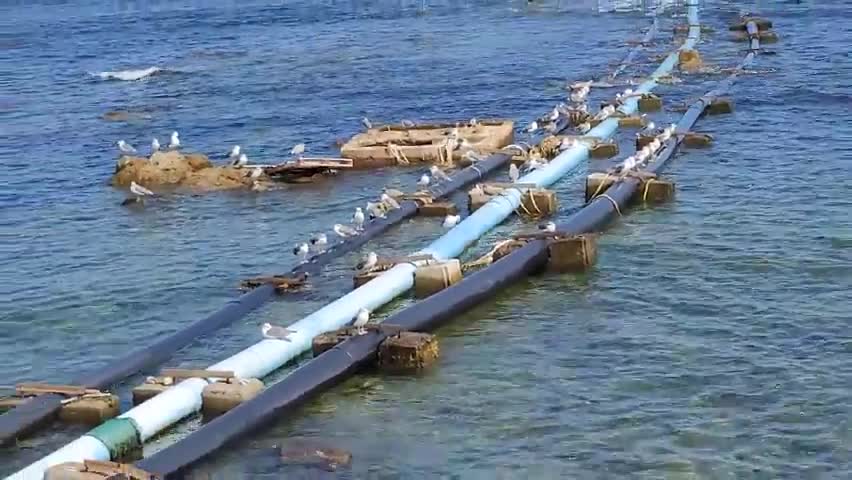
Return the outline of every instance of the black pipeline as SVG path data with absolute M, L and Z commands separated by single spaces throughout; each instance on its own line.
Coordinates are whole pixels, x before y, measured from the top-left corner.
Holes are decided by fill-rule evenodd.
M 198 338 L 211 333 L 230 324 L 243 317 L 275 296 L 275 288 L 269 284 L 265 284 L 229 302 L 220 310 L 152 344 L 113 361 L 104 367 L 75 379 L 71 384 L 96 389 L 105 389 L 121 380 L 146 368 L 150 368 L 165 362 L 177 351 Z M 417 214 L 418 208 L 417 202 L 410 200 L 400 202 L 400 208 L 389 212 L 385 219 L 377 219 L 369 223 L 360 235 L 347 238 L 291 270 L 290 274 L 296 276 L 301 274 L 316 275 L 332 260 L 355 250 L 399 223 Z M 62 406 L 63 396 L 52 394 L 41 395 L 26 402 L 0 416 L 0 445 L 8 443 L 34 430 L 55 417 Z M 511 155 L 503 152 L 492 154 L 487 158 L 459 171 L 447 182 L 429 189 L 429 193 L 436 199 L 443 198 L 483 178 L 510 161 Z

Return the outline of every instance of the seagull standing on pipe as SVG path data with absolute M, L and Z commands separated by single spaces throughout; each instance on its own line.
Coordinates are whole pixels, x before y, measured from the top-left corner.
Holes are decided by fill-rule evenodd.
M 137 151 L 135 148 L 128 144 L 123 140 L 119 140 L 117 143 L 118 147 L 122 154 L 129 155 L 137 153 Z
M 299 257 L 301 262 L 304 263 L 307 259 L 307 257 L 310 251 L 309 247 L 307 243 L 303 243 L 293 249 L 293 254 Z
M 430 172 L 432 177 L 436 178 L 441 181 L 449 181 L 450 177 L 442 170 L 436 165 L 432 165 L 430 168 Z
M 366 334 L 366 330 L 363 327 L 369 322 L 370 316 L 370 311 L 362 307 L 358 311 L 352 322 L 352 326 L 356 328 L 359 335 L 363 335 Z
M 556 227 L 555 223 L 551 221 L 544 225 L 540 225 L 539 228 L 541 230 L 550 233 L 552 233 L 556 231 Z
M 396 200 L 386 193 L 381 194 L 381 202 L 385 204 L 392 209 L 399 209 L 400 205 Z
M 310 239 L 310 243 L 314 246 L 317 251 L 323 251 L 328 242 L 326 234 L 322 233 L 316 235 Z
M 269 339 L 281 340 L 289 342 L 292 341 L 288 338 L 290 334 L 296 333 L 296 331 L 287 329 L 283 327 L 273 325 L 269 323 L 264 323 L 261 328 L 261 331 L 264 338 Z
M 520 173 L 518 168 L 516 164 L 512 163 L 511 162 L 509 169 L 509 177 L 512 183 L 516 183 L 519 179 L 520 177 Z
M 344 238 L 356 236 L 358 235 L 358 231 L 347 226 L 340 224 L 334 224 L 333 229 L 334 233 L 338 235 L 339 237 Z
M 381 218 L 386 218 L 385 210 L 382 203 L 367 202 L 366 209 L 368 215 L 370 219 Z
M 365 221 L 365 216 L 361 208 L 357 207 L 354 214 L 353 213 L 352 222 L 355 226 L 356 230 L 363 230 L 363 225 Z
M 421 188 L 425 188 L 429 186 L 430 182 L 430 178 L 428 174 L 423 174 L 417 183 L 417 185 L 421 187 Z
M 179 149 L 181 145 L 178 132 L 177 131 L 173 131 L 170 138 L 169 148 L 173 150 L 178 149 Z
M 452 228 L 458 224 L 460 220 L 460 215 L 447 215 L 444 220 L 442 224 L 443 228 Z
M 369 252 L 356 266 L 356 270 L 363 272 L 368 272 L 376 266 L 378 262 L 378 258 L 376 252 Z

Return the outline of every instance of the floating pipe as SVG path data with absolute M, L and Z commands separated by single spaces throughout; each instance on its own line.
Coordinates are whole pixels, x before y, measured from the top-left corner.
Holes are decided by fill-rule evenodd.
M 147 458 L 137 462 L 136 466 L 167 478 L 181 474 L 192 465 L 247 431 L 280 418 L 279 412 L 290 412 L 313 396 L 335 385 L 374 359 L 379 345 L 388 336 L 380 331 L 371 331 L 365 335 L 352 337 L 310 361 L 253 399 L 218 417 L 187 437 Z M 428 331 L 491 297 L 494 293 L 517 280 L 543 268 L 548 260 L 548 243 L 544 240 L 534 240 L 486 268 L 465 277 L 459 282 L 387 318 L 384 323 L 400 327 L 410 331 Z M 640 185 L 638 179 L 627 177 L 607 190 L 607 199 L 600 197 L 595 198 L 557 229 L 562 232 L 577 234 L 598 231 L 619 215 L 620 211 L 626 207 Z M 683 133 L 689 131 L 703 112 L 717 96 L 722 95 L 737 76 L 736 72 L 717 87 L 696 101 L 677 124 L 678 135 L 674 135 L 645 170 L 656 173 L 670 160 L 683 140 Z
M 207 335 L 240 319 L 275 296 L 275 288 L 270 284 L 265 284 L 230 301 L 220 310 L 144 348 L 134 351 L 96 371 L 90 372 L 72 381 L 71 384 L 96 389 L 104 389 L 131 375 L 148 368 L 161 364 L 177 351 L 201 336 Z M 369 222 L 362 234 L 344 239 L 321 253 L 314 256 L 307 262 L 292 269 L 289 274 L 294 276 L 304 273 L 315 275 L 332 260 L 357 249 L 394 226 L 415 215 L 419 209 L 415 201 L 402 201 L 399 209 L 388 212 L 387 217 Z M 45 394 L 29 400 L 0 416 L 0 445 L 6 444 L 34 430 L 53 418 L 62 407 L 63 395 Z M 496 153 L 483 160 L 458 172 L 447 182 L 432 188 L 429 192 L 436 198 L 443 198 L 486 176 L 510 161 L 512 156 L 505 153 Z
M 291 335 L 291 342 L 265 340 L 209 368 L 213 370 L 228 370 L 243 378 L 259 378 L 275 370 L 308 349 L 314 336 L 339 328 L 351 321 L 360 308 L 376 309 L 412 287 L 415 263 L 397 265 L 372 281 L 288 327 L 297 332 Z M 40 480 L 44 470 L 57 463 L 87 459 L 109 460 L 132 445 L 143 443 L 161 430 L 200 409 L 202 392 L 207 380 L 195 378 L 186 380 L 141 404 L 115 419 L 110 420 L 63 448 L 7 478 L 17 480 Z M 502 194 L 488 202 L 446 234 L 416 254 L 429 254 L 438 259 L 448 259 L 456 256 L 484 233 L 510 215 L 519 206 L 522 193 L 517 189 L 507 189 Z M 544 167 L 521 178 L 519 183 L 549 186 L 576 167 L 590 155 L 587 145 L 579 144 L 562 152 Z M 693 49 L 700 36 L 697 0 L 688 0 L 689 35 L 679 50 Z M 656 86 L 658 78 L 671 72 L 679 58 L 673 52 L 635 92 L 648 93 Z M 603 139 L 609 138 L 619 128 L 618 118 L 609 117 L 586 135 Z M 632 97 L 617 109 L 627 116 L 638 110 L 638 98 Z M 93 437 L 102 444 L 96 448 L 86 437 Z

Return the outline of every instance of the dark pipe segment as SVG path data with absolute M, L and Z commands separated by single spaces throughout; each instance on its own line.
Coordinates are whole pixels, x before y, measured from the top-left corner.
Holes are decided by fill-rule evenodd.
M 201 336 L 207 335 L 240 319 L 275 296 L 275 288 L 267 283 L 229 302 L 220 310 L 152 344 L 113 361 L 100 369 L 83 375 L 70 383 L 91 388 L 104 389 L 133 374 L 165 362 L 177 351 Z M 417 214 L 418 206 L 415 201 L 402 201 L 399 209 L 388 212 L 387 218 L 370 221 L 363 232 L 357 236 L 345 238 L 324 252 L 313 257 L 307 262 L 292 269 L 290 275 L 306 274 L 315 276 L 332 260 L 357 249 L 399 223 Z M 61 408 L 63 396 L 51 394 L 37 396 L 0 416 L 0 445 L 7 444 L 33 431 L 53 418 Z M 443 198 L 485 177 L 511 160 L 511 155 L 506 153 L 496 153 L 463 169 L 453 175 L 449 181 L 432 187 L 429 192 L 436 199 Z

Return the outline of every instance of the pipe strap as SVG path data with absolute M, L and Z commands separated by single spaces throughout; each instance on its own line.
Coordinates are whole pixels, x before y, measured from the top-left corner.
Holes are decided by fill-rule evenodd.
M 127 457 L 130 452 L 137 449 L 142 445 L 139 434 L 139 429 L 133 420 L 129 418 L 114 418 L 93 429 L 86 434 L 98 440 L 106 446 L 110 453 L 111 459 L 123 458 Z

